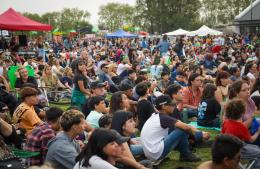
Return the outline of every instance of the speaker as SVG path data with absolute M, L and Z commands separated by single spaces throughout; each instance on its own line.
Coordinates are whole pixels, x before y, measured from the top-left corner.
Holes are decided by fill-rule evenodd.
M 27 46 L 27 39 L 26 35 L 19 35 L 19 45 L 22 46 Z

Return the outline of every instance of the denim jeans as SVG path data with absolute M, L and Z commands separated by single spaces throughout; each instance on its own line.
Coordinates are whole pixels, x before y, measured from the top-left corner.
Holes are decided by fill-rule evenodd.
M 161 65 L 152 65 L 150 71 L 151 74 L 153 78 L 157 78 L 156 79 L 160 77 L 161 76 L 161 72 L 163 68 Z
M 143 148 L 141 144 L 133 144 L 135 145 L 130 145 L 130 149 L 133 155 L 133 156 L 137 156 L 145 154 L 144 153 Z
M 188 138 L 188 134 L 184 131 L 180 129 L 176 128 L 176 129 L 172 131 L 169 135 L 165 137 L 164 142 L 164 149 L 162 154 L 160 158 L 162 159 L 163 158 L 172 150 L 175 149 L 179 151 L 182 157 L 183 156 L 188 156 L 186 155 L 190 154 Z
M 130 139 L 139 143 L 135 144 L 131 144 L 130 146 L 130 149 L 133 155 L 133 156 L 137 156 L 142 155 L 144 154 L 143 147 L 141 143 L 140 137 L 135 137 Z

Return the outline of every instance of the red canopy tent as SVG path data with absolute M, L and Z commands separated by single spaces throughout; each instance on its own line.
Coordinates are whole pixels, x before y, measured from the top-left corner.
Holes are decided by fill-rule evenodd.
M 33 31 L 50 31 L 52 28 L 52 26 L 50 25 L 40 23 L 27 18 L 14 10 L 15 9 L 9 8 L 7 11 L 0 15 L 0 29 L 5 30 L 18 31 L 16 30 Z

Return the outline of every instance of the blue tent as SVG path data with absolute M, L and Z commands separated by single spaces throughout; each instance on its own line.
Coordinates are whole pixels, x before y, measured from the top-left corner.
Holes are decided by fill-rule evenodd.
M 105 35 L 105 38 L 133 38 L 137 37 L 137 35 L 126 32 L 123 30 L 121 29 L 117 31 L 112 33 L 108 34 Z

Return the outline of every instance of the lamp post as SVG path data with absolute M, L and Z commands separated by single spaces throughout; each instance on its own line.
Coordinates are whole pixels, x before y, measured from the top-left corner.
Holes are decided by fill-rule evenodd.
M 252 24 L 253 20 L 253 13 L 252 8 L 253 8 L 252 4 L 252 0 L 251 1 L 251 11 L 250 9 L 251 15 L 251 19 L 250 26 L 251 24 L 250 29 L 251 27 L 250 32 L 253 31 L 251 30 L 253 27 L 253 22 Z

